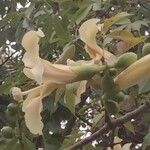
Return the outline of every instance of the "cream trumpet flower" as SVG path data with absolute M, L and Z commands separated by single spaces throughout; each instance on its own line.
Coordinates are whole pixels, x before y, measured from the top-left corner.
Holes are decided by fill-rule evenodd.
M 36 81 L 36 82 L 41 85 L 37 87 L 28 91 L 21 93 L 27 97 L 25 98 L 23 104 L 23 108 L 22 108 L 25 113 L 25 122 L 29 130 L 34 134 L 42 134 L 43 123 L 42 123 L 41 119 L 42 119 L 40 114 L 43 108 L 42 107 L 42 99 L 47 96 L 53 91 L 58 88 L 70 83 L 82 80 L 85 78 L 89 78 L 100 71 L 105 68 L 104 66 L 87 64 L 82 66 L 70 66 L 58 64 L 53 64 L 39 57 L 39 44 L 38 46 L 39 39 L 44 35 L 41 30 L 39 35 L 39 31 L 28 31 L 24 36 L 22 40 L 22 44 L 26 51 L 25 55 L 23 57 L 23 61 L 25 66 L 24 70 L 23 70 L 26 76 L 31 79 Z M 81 92 L 76 91 L 79 93 Z
M 65 89 L 68 89 L 71 91 L 73 92 L 68 94 L 72 94 L 74 98 L 75 104 L 75 105 L 79 103 L 80 101 L 81 94 L 85 92 L 86 90 L 87 80 L 84 80 L 80 81 L 69 84 L 66 85 L 67 88 Z M 91 61 L 83 61 L 85 60 L 76 61 L 76 62 L 72 60 L 68 59 L 67 61 L 67 65 L 70 66 L 77 66 L 85 64 L 89 63 L 87 64 L 94 64 L 93 60 Z M 74 90 L 71 90 L 69 89 L 73 89 Z
M 23 92 L 22 92 L 20 88 L 14 87 L 11 89 L 12 94 L 14 98 L 14 99 L 18 101 L 18 96 L 21 97 L 22 97 L 22 101 L 24 96 L 26 96 L 25 100 L 23 102 L 23 106 L 22 109 L 24 113 L 25 111 L 25 122 L 27 127 L 30 131 L 31 133 L 36 134 L 40 134 L 41 136 L 42 132 L 43 124 L 42 125 L 41 119 L 42 119 L 40 115 L 40 113 L 42 109 L 42 103 L 40 95 L 40 90 L 42 89 L 41 85 L 40 87 L 34 88 L 30 90 Z
M 96 35 L 100 29 L 100 25 L 98 26 L 97 24 L 100 20 L 101 19 L 93 18 L 91 19 L 90 19 L 86 21 L 80 26 L 79 30 L 79 34 L 80 38 L 85 44 L 85 48 L 86 52 L 90 55 L 90 57 L 94 59 L 99 60 L 103 57 L 105 58 L 106 62 L 110 61 L 110 59 L 115 59 L 115 56 L 111 53 L 108 51 L 103 49 L 97 45 L 96 39 Z M 101 25 L 102 27 L 102 24 Z
M 35 79 L 38 83 L 39 84 L 43 83 L 42 82 L 42 78 L 41 77 L 43 73 L 43 66 L 41 62 L 41 60 L 39 56 L 39 44 L 38 44 L 41 37 L 44 37 L 44 33 L 39 29 L 38 31 L 30 31 L 28 32 L 23 36 L 22 43 L 21 43 L 25 50 L 26 51 L 24 55 L 22 60 L 25 66 L 24 70 L 23 71 L 26 76 L 32 79 Z
M 93 75 L 102 69 L 104 68 L 99 65 L 89 64 L 84 64 L 82 67 L 81 65 L 75 66 L 70 66 L 59 64 L 53 64 L 48 61 L 45 60 L 40 58 L 38 52 L 39 54 L 39 44 L 38 46 L 39 38 L 40 38 L 39 35 L 38 31 L 28 31 L 24 36 L 22 42 L 22 44 L 26 51 L 25 55 L 23 57 L 23 61 L 25 66 L 24 71 L 23 69 L 25 75 L 29 78 L 36 81 L 39 84 L 43 84 L 47 82 L 47 81 L 50 82 L 58 84 L 66 84 L 71 82 L 75 82 L 77 80 L 82 80 L 80 79 L 79 79 L 80 73 L 83 78 L 84 78 L 86 74 L 87 78 L 91 78 L 87 75 Z M 43 31 L 40 31 L 41 35 L 45 35 L 41 33 Z M 30 50 L 30 46 L 28 45 L 32 45 Z M 27 37 L 29 36 L 30 38 Z M 30 53 L 31 50 L 31 55 Z M 84 73 L 84 77 L 83 75 Z
M 68 66 L 64 65 L 56 64 L 52 64 L 49 62 L 39 57 L 39 46 L 38 41 L 39 43 L 40 37 L 44 37 L 44 33 L 40 30 L 41 31 L 30 31 L 25 34 L 22 40 L 22 45 L 26 51 L 26 52 L 23 57 L 22 61 L 24 62 L 25 67 L 23 71 L 26 76 L 31 79 L 36 81 L 38 84 L 42 84 L 45 82 L 47 82 L 47 80 L 56 83 L 64 83 L 69 82 L 76 77 L 73 71 Z
M 18 101 L 18 96 L 22 98 L 25 97 L 24 102 L 23 100 L 23 105 L 22 110 L 25 114 L 25 122 L 27 127 L 30 131 L 31 133 L 36 134 L 42 135 L 43 124 L 41 120 L 42 120 L 41 114 L 43 107 L 42 103 L 42 99 L 50 94 L 53 90 L 57 88 L 57 86 L 56 84 L 48 83 L 47 84 L 38 86 L 38 87 L 31 89 L 27 91 L 22 92 L 20 88 L 14 87 L 13 87 L 11 91 L 12 91 L 12 96 L 13 94 L 14 99 Z
M 143 57 L 131 65 L 119 74 L 114 80 L 116 84 L 121 88 L 119 89 L 126 89 L 132 86 L 137 84 L 142 81 L 149 78 L 150 76 L 150 54 L 148 55 L 147 55 Z

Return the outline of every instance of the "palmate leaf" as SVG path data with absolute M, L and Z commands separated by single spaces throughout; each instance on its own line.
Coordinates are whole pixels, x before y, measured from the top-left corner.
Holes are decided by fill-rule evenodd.
M 147 37 L 145 36 L 136 37 L 130 32 L 126 30 L 121 30 L 123 31 L 115 31 L 107 35 L 108 37 L 119 40 L 124 41 L 126 44 L 126 50 L 125 51 L 129 50 L 130 49 L 140 43 L 145 41 Z
M 109 29 L 112 25 L 118 22 L 124 18 L 125 18 L 132 15 L 133 14 L 130 14 L 126 12 L 122 12 L 110 18 L 105 20 L 104 23 L 102 30 L 103 31 L 101 32 L 105 34 Z

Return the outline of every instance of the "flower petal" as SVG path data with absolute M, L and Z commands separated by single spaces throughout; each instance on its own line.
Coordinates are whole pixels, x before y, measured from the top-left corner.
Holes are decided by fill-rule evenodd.
M 143 57 L 131 65 L 123 71 L 116 77 L 114 81 L 115 81 L 116 85 L 117 83 L 118 85 L 121 89 L 125 89 L 137 84 L 142 81 L 150 77 L 150 54 L 148 55 L 147 55 Z
M 42 63 L 41 63 L 39 59 L 39 63 L 38 61 L 34 67 L 30 69 L 31 68 L 24 68 L 23 71 L 26 76 L 31 79 L 36 81 L 38 84 L 42 84 L 43 82 L 43 77 L 44 67 Z
M 32 100 L 33 99 L 40 96 L 40 92 L 43 86 L 39 86 L 39 87 L 34 88 L 28 91 L 22 92 L 24 95 L 27 95 L 26 99 L 23 101 L 22 111 L 25 112 L 25 110 L 28 105 Z
M 57 84 L 63 84 L 71 82 L 76 76 L 76 74 L 71 70 L 69 66 L 58 64 L 52 64 L 49 62 L 45 60 L 43 62 L 44 66 L 43 81 L 44 83 L 50 81 Z
M 22 45 L 26 51 L 27 52 L 33 53 L 37 53 L 38 54 L 39 47 L 38 43 L 40 39 L 41 36 L 42 38 L 44 34 L 41 30 L 37 31 L 32 31 L 34 30 L 27 32 L 23 37 L 22 41 Z
M 131 147 L 132 143 L 126 143 L 128 144 L 124 144 L 122 148 L 122 150 L 130 150 L 130 145 Z
M 98 32 L 98 28 L 100 28 L 100 26 L 97 26 L 97 24 L 100 20 L 96 18 L 91 18 L 93 19 L 90 19 L 84 22 L 79 29 L 79 32 L 80 38 L 86 45 L 85 49 L 90 56 L 91 58 L 95 58 L 97 55 L 98 54 L 100 59 L 103 56 L 107 61 L 111 58 L 115 59 L 115 56 L 111 53 L 105 50 L 104 50 L 97 45 L 96 39 L 96 35 Z
M 79 103 L 81 98 L 81 94 L 85 92 L 86 90 L 87 81 L 85 80 L 80 82 L 79 81 L 79 85 L 77 89 L 76 96 L 76 104 L 78 104 Z
M 25 110 L 25 121 L 26 125 L 30 131 L 31 133 L 36 134 L 42 135 L 43 124 L 41 120 L 42 120 L 42 118 L 40 114 L 42 110 L 42 102 L 41 97 L 37 97 L 33 99 L 32 99 L 28 105 L 27 106 Z

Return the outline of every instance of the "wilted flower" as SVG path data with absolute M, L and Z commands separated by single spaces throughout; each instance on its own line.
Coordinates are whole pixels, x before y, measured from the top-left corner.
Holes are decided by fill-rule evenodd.
M 125 89 L 137 84 L 142 81 L 149 78 L 150 76 L 150 54 L 148 55 L 147 55 L 143 57 L 131 65 L 123 71 L 115 78 L 115 82 L 120 88 L 121 89 Z
M 90 19 L 86 21 L 80 26 L 79 30 L 79 34 L 80 38 L 86 45 L 85 44 L 85 49 L 90 56 L 92 58 L 100 60 L 103 56 L 105 58 L 106 62 L 111 60 L 116 58 L 115 57 L 112 53 L 111 53 L 108 51 L 103 49 L 97 45 L 96 39 L 96 35 L 101 28 L 100 29 L 100 25 L 98 26 L 97 24 L 100 20 L 96 18 L 91 18 L 93 19 Z M 101 25 L 102 27 L 102 24 Z

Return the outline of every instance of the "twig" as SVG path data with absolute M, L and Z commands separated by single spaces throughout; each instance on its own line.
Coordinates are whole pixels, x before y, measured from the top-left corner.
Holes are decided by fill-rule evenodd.
M 144 112 L 150 108 L 150 101 L 148 101 L 146 102 L 138 108 L 135 110 L 134 110 L 119 118 L 114 120 L 112 120 L 112 125 L 115 127 L 119 126 L 127 122 L 136 117 L 140 114 Z M 103 127 L 94 133 L 90 136 L 82 140 L 67 148 L 64 150 L 77 150 L 77 149 L 82 147 L 87 144 L 95 140 L 101 136 L 105 133 L 106 133 L 111 129 L 109 125 L 106 122 Z
M 81 116 L 77 113 L 76 112 L 76 116 L 85 123 L 90 126 L 92 126 L 92 122 L 91 124 L 88 120 Z
M 0 68 L 1 67 L 8 61 L 9 61 L 9 59 L 17 52 L 13 52 L 10 56 L 7 57 L 5 61 L 0 64 Z

